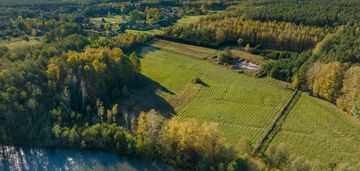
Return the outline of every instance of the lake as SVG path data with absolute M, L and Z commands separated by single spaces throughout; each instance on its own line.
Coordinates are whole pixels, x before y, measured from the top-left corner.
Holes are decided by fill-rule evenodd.
M 104 170 L 108 171 L 115 170 L 138 171 L 163 171 L 174 170 L 174 168 L 159 162 L 150 161 L 136 158 L 132 158 L 104 151 L 84 149 L 60 148 L 15 147 L 13 146 L 3 146 L 0 150 L 0 170 L 29 170 L 33 171 L 40 170 L 87 170 Z

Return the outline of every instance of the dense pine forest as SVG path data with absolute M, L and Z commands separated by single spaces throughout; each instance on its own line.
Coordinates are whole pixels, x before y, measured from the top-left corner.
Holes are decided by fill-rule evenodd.
M 290 22 L 298 24 L 317 26 L 338 26 L 350 23 L 356 23 L 359 21 L 360 17 L 358 12 L 359 8 L 359 2 L 355 0 L 344 1 L 330 0 L 328 1 L 318 0 L 300 1 L 292 0 L 257 0 L 253 1 L 244 1 L 241 6 L 235 7 L 235 12 L 240 13 L 247 18 L 252 19 L 263 21 L 269 21 L 267 20 Z
M 357 148 L 360 114 L 360 3 L 355 0 L 344 1 L 340 0 L 258 0 L 248 1 L 226 0 L 133 0 L 129 1 L 115 0 L 90 0 L 86 1 L 58 0 L 45 1 L 17 0 L 0 2 L 0 145 L 88 148 L 105 150 L 123 155 L 161 161 L 182 170 L 359 170 L 360 162 L 347 152 Z M 304 118 L 319 111 L 325 116 L 303 125 L 321 122 L 313 127 L 302 128 L 298 131 L 287 128 L 288 122 L 300 123 L 292 116 L 299 111 Z M 314 155 L 309 148 L 322 148 L 324 141 L 330 150 L 334 144 L 341 150 L 337 156 L 326 152 Z M 303 148 L 284 136 L 290 134 L 300 135 L 303 141 L 315 143 L 314 147 Z M 330 131 L 326 124 L 333 123 L 329 118 L 334 117 L 338 118 L 342 129 L 335 127 Z M 338 135 L 349 149 L 330 139 L 320 139 Z M 325 130 L 318 140 L 309 136 L 319 130 Z M 286 147 L 280 140 L 288 143 L 290 152 Z M 360 152 L 355 150 L 351 153 L 357 156 Z M 302 149 L 300 153 L 293 149 Z

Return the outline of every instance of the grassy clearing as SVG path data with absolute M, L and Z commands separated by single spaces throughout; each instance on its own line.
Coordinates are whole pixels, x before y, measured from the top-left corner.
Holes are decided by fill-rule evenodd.
M 152 45 L 152 46 L 163 49 L 164 50 L 172 51 L 172 52 L 181 54 L 201 59 L 205 59 L 216 55 L 220 52 L 217 50 L 206 48 L 195 46 L 178 43 L 164 40 L 156 40 Z
M 360 149 L 360 123 L 347 115 L 347 114 L 339 110 L 333 105 L 315 98 L 309 96 L 303 93 L 298 102 L 290 112 L 279 133 L 275 137 L 271 144 L 274 145 L 281 143 L 285 143 L 286 147 L 291 154 L 295 154 L 313 160 L 318 160 L 323 163 L 338 162 L 346 162 L 350 164 L 359 163 Z
M 147 30 L 145 31 L 138 30 L 126 29 L 126 32 L 131 33 L 144 33 L 152 35 L 156 35 L 163 34 L 163 31 L 158 29 Z
M 11 42 L 4 42 L 0 43 L 0 46 L 5 46 L 9 48 L 10 49 L 15 49 L 31 46 L 37 45 L 41 43 L 39 40 L 31 39 L 33 40 L 28 41 L 22 40 Z
M 267 60 L 265 60 L 264 57 L 257 55 L 252 54 L 239 49 L 231 49 L 232 54 L 236 57 L 238 57 L 242 59 L 243 59 L 256 63 L 263 65 L 264 64 L 269 61 Z
M 179 26 L 184 26 L 198 22 L 204 15 L 198 15 L 196 16 L 185 16 L 178 20 L 176 24 L 174 25 Z
M 125 21 L 121 15 L 113 15 L 115 16 L 107 17 L 102 17 L 90 18 L 90 21 L 94 23 L 101 23 L 103 18 L 104 18 L 106 22 L 110 23 L 111 22 L 121 23 Z
M 205 48 L 201 48 L 193 46 L 190 48 L 195 52 L 184 54 L 190 46 L 186 46 L 174 44 L 169 45 L 168 42 L 163 41 L 154 43 L 152 48 L 146 47 L 143 52 L 144 57 L 142 60 L 142 72 L 146 76 L 160 84 L 172 93 L 158 93 L 172 105 L 176 112 L 175 117 L 181 120 L 195 119 L 205 122 L 218 122 L 223 130 L 227 139 L 232 143 L 236 143 L 240 137 L 246 137 L 255 143 L 262 137 L 276 115 L 291 96 L 291 92 L 272 85 L 268 84 L 266 79 L 258 79 L 241 74 L 235 72 L 222 66 L 215 65 L 205 60 L 199 60 L 202 58 L 195 58 L 190 54 L 197 53 L 203 53 Z M 197 87 L 192 83 L 192 79 L 198 75 L 208 86 Z M 213 49 L 207 49 L 208 51 L 212 53 Z M 168 48 L 172 46 L 175 48 Z

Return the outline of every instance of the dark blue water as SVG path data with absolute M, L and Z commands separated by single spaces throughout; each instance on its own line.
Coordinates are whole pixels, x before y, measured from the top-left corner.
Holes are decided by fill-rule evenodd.
M 174 170 L 173 168 L 160 162 L 156 162 L 122 156 L 112 153 L 97 150 L 77 149 L 55 148 L 39 148 L 21 147 L 5 146 L 0 149 L 0 170 L 22 170 L 38 171 L 47 170 L 51 171 L 64 170 L 103 170 L 110 171 L 114 170 L 135 171 L 168 171 Z

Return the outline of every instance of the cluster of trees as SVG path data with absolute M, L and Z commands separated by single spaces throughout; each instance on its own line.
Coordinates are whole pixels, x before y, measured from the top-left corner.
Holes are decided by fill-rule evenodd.
M 313 92 L 313 94 L 329 101 L 335 103 L 339 106 L 344 110 L 352 114 L 360 119 L 360 112 L 359 108 L 360 92 L 359 84 L 360 76 L 360 65 L 354 65 L 349 68 L 349 64 L 343 64 L 339 62 L 321 63 L 318 61 L 311 66 L 308 70 L 306 74 L 306 79 L 308 86 L 307 88 Z
M 62 8 L 59 8 L 59 5 L 50 4 L 42 5 L 36 5 L 32 8 L 28 8 L 23 6 L 5 7 L 0 7 L 0 38 L 7 39 L 15 37 L 19 37 L 24 35 L 33 36 L 42 36 L 46 32 L 57 27 L 59 22 L 69 21 L 74 22 L 81 24 L 88 23 L 88 21 L 80 12 L 76 12 L 76 6 L 69 5 L 61 5 Z
M 344 70 L 340 62 L 334 62 L 326 64 L 320 64 L 319 62 L 315 62 L 308 70 L 306 76 L 307 76 L 308 88 L 310 90 L 314 93 L 314 95 L 321 97 L 329 101 L 334 101 L 339 95 L 339 91 L 341 88 L 342 84 L 343 72 Z
M 133 3 L 129 1 L 125 1 L 123 2 L 119 2 L 105 3 L 101 3 L 90 5 L 85 9 L 84 10 L 84 14 L 89 17 L 105 16 L 109 14 L 115 14 L 128 15 L 129 12 L 134 10 L 136 9 Z
M 48 114 L 48 106 L 52 106 L 52 99 L 48 99 L 54 95 L 47 89 L 47 77 L 45 73 L 48 58 L 59 53 L 55 48 L 44 48 L 40 49 L 36 48 L 31 49 L 25 49 L 5 52 L 0 58 L 0 108 L 1 112 L 0 119 L 0 127 L 1 133 L 0 140 L 3 144 L 10 143 L 14 144 L 19 143 L 29 144 L 39 142 L 42 138 L 46 139 L 51 137 L 51 120 Z
M 40 0 L 33 2 L 34 1 L 22 0 L 4 0 L 0 2 L 0 5 L 9 6 L 14 6 L 31 5 L 51 5 L 56 4 L 54 5 L 68 4 L 68 2 L 63 0 Z M 92 0 L 87 0 L 90 1 Z M 78 1 L 73 1 L 76 2 Z
M 87 37 L 83 36 L 85 35 L 75 34 L 71 34 L 71 35 L 64 37 L 61 42 L 57 43 L 57 47 L 63 51 L 65 52 L 70 50 L 79 51 L 83 50 L 86 46 L 90 44 L 90 42 Z M 47 40 L 49 40 L 48 38 Z
M 67 125 L 98 122 L 108 122 L 116 120 L 117 111 L 116 100 L 124 98 L 135 89 L 141 85 L 140 74 L 140 62 L 138 57 L 134 54 L 127 56 L 118 48 L 111 49 L 107 48 L 87 48 L 83 53 L 71 52 L 65 53 L 54 46 L 49 45 L 44 47 L 35 47 L 18 51 L 10 51 L 5 48 L 1 48 L 0 67 L 0 106 L 1 114 L 0 118 L 1 142 L 8 143 L 39 144 L 48 143 L 52 143 L 51 139 L 52 135 L 51 129 L 53 124 L 56 123 Z M 109 111 L 104 110 L 109 108 Z
M 46 33 L 43 38 L 43 41 L 46 43 L 56 42 L 62 40 L 66 37 L 73 34 L 86 35 L 86 33 L 83 28 L 82 25 L 76 23 L 70 22 L 65 22 L 56 26 L 59 26 L 55 28 Z
M 360 118 L 360 89 L 359 85 L 360 81 L 360 66 L 353 66 L 345 72 L 343 83 L 343 86 L 340 93 L 342 95 L 337 99 L 336 103 L 340 106 L 345 110 Z
M 77 23 L 75 18 L 71 20 L 66 20 L 62 21 L 59 23 L 54 21 L 54 27 L 50 27 L 52 28 L 47 32 L 46 32 L 42 38 L 42 41 L 47 44 L 52 44 L 56 46 L 60 51 L 65 52 L 69 51 L 70 50 L 78 51 L 82 51 L 86 46 L 90 44 L 90 41 L 87 36 L 88 34 L 84 29 L 83 25 L 81 23 Z
M 285 58 L 289 58 L 293 55 L 291 54 L 295 54 L 296 53 L 285 51 L 280 51 L 268 49 L 267 50 L 257 49 L 256 47 L 252 49 L 251 53 L 261 55 L 259 56 L 263 56 L 267 59 L 272 59 L 276 60 Z
M 145 44 L 147 42 L 153 38 L 154 37 L 148 34 L 139 32 L 140 33 L 127 33 L 119 34 L 118 36 L 110 38 L 106 37 L 101 37 L 93 42 L 92 46 L 95 47 L 100 47 L 105 46 L 111 48 L 120 48 L 125 51 L 128 51 L 139 45 Z
M 358 24 L 346 25 L 339 27 L 335 33 L 329 34 L 320 42 L 315 47 L 312 51 L 308 51 L 300 53 L 291 53 L 290 57 L 286 58 L 282 58 L 276 61 L 273 61 L 264 66 L 264 68 L 261 74 L 265 74 L 281 80 L 292 82 L 293 87 L 295 87 L 310 91 L 314 95 L 329 101 L 338 105 L 343 109 L 348 112 L 359 117 L 359 100 L 360 98 L 359 89 L 356 85 L 360 76 L 358 71 L 358 67 L 360 60 L 360 30 Z
M 183 122 L 178 121 L 174 119 L 168 120 L 152 111 L 148 113 L 141 113 L 137 119 L 133 119 L 131 123 L 131 128 L 127 129 L 116 124 L 105 123 L 81 126 L 76 125 L 72 127 L 63 127 L 57 124 L 51 129 L 59 142 L 73 146 L 92 147 L 105 149 L 128 155 L 136 155 L 152 159 L 159 159 L 165 162 L 187 170 L 228 170 L 253 169 L 259 170 L 259 165 L 253 160 L 249 158 L 252 151 L 252 146 L 250 142 L 243 139 L 236 149 L 228 145 L 217 124 L 213 123 L 207 124 L 208 123 L 200 124 L 194 120 Z
M 141 1 L 137 2 L 125 1 L 124 2 L 102 3 L 97 4 L 89 6 L 85 11 L 85 15 L 91 17 L 100 16 L 104 16 L 114 14 L 125 16 L 129 16 L 130 21 L 145 21 L 151 25 L 152 24 L 164 20 L 168 20 L 173 16 L 168 16 L 169 12 L 174 16 L 179 17 L 185 15 L 192 15 L 207 14 L 207 4 L 203 3 L 199 5 L 193 5 L 185 3 L 181 6 L 177 5 L 180 1 L 168 1 L 164 2 L 160 1 Z
M 144 12 L 137 10 L 131 11 L 129 14 L 130 21 L 146 20 L 148 23 L 152 25 L 153 24 L 156 22 L 161 21 L 163 16 L 162 15 L 161 11 L 157 8 L 146 8 L 144 11 Z
M 21 16 L 20 16 L 15 19 L 2 19 L 2 26 L 0 26 L 1 30 L 3 31 L 1 35 L 0 36 L 4 39 L 7 37 L 17 37 L 21 35 L 21 34 L 25 34 L 33 36 L 36 36 L 40 35 L 39 30 L 45 30 L 46 26 L 45 25 L 46 23 L 41 20 L 37 19 L 25 19 Z
M 225 49 L 225 52 L 223 52 L 217 55 L 217 59 L 219 63 L 230 64 L 232 64 L 234 60 L 234 59 L 230 50 L 231 49 Z
M 266 75 L 270 76 L 277 79 L 289 82 L 291 82 L 293 78 L 296 73 L 300 72 L 300 68 L 307 62 L 305 61 L 311 61 L 310 57 L 312 53 L 310 52 L 312 51 L 306 51 L 302 53 L 292 53 L 288 54 L 285 58 L 279 58 L 279 60 L 270 61 L 264 65 L 262 71 L 258 74 L 259 76 Z
M 324 40 L 319 43 L 314 50 L 314 54 L 319 56 L 319 59 L 323 62 L 338 61 L 344 63 L 348 62 L 353 64 L 360 62 L 360 58 L 359 54 L 360 54 L 360 24 L 352 24 L 350 25 L 346 25 L 339 27 L 335 33 L 327 35 Z
M 56 109 L 57 113 L 61 114 L 58 120 L 62 121 L 66 119 L 62 117 L 67 117 L 73 112 L 84 115 L 90 115 L 90 118 L 85 116 L 87 121 L 96 120 L 96 119 L 103 120 L 104 111 L 101 110 L 103 106 L 107 107 L 114 104 L 113 103 L 117 100 L 128 95 L 140 82 L 138 73 L 140 70 L 140 61 L 136 55 L 127 56 L 118 48 L 109 49 L 108 47 L 101 48 L 87 48 L 83 53 L 69 52 L 59 57 L 54 57 L 50 59 L 47 69 L 48 83 L 49 88 L 56 94 L 54 97 L 61 105 Z M 101 101 L 97 99 L 103 99 Z M 97 115 L 91 115 L 95 113 Z
M 303 1 L 283 0 L 258 0 L 256 1 L 244 1 L 238 6 L 229 9 L 238 14 L 240 14 L 244 17 L 251 19 L 259 20 L 264 21 L 280 21 L 291 22 L 299 24 L 311 25 L 316 26 L 337 26 L 353 22 L 356 22 L 360 20 L 360 15 L 358 12 L 360 9 L 360 5 L 359 1 L 355 0 L 339 1 L 341 0 L 329 0 L 325 1 L 321 0 L 307 0 Z
M 263 48 L 268 48 L 280 50 L 297 51 L 302 51 L 314 47 L 316 43 L 322 40 L 332 29 L 297 25 L 284 22 L 263 22 L 251 20 L 247 20 L 240 17 L 235 17 L 228 14 L 217 14 L 213 15 L 209 15 L 203 18 L 200 22 L 186 26 L 176 26 L 166 29 L 166 34 L 172 37 L 191 40 L 195 42 L 203 42 L 211 44 L 214 43 L 218 44 L 224 42 L 237 42 L 240 38 L 244 44 L 249 43 L 254 46 L 259 44 Z

